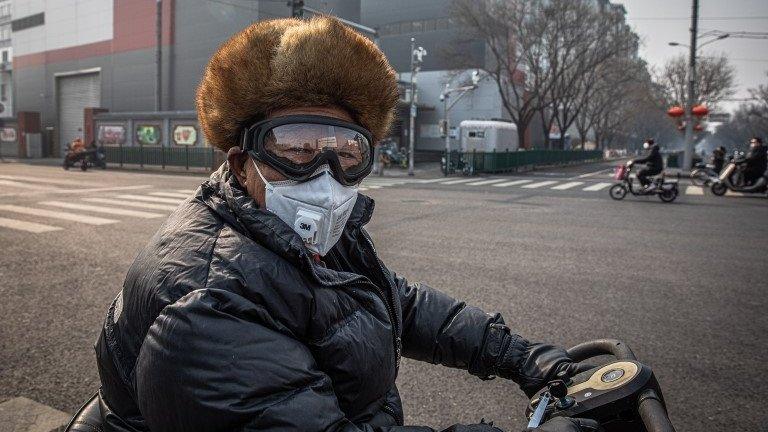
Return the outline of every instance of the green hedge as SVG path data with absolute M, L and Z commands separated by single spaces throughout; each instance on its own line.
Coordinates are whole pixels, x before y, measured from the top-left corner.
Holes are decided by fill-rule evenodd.
M 473 166 L 474 172 L 493 173 L 515 171 L 523 167 L 554 165 L 564 165 L 581 162 L 603 160 L 603 154 L 601 150 L 529 150 L 525 151 L 485 152 L 451 152 L 451 161 L 455 165 L 460 156 L 464 162 Z

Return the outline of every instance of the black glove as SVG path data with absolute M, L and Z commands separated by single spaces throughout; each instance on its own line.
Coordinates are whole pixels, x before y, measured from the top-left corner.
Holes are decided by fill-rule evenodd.
M 492 374 L 515 381 L 528 397 L 532 397 L 550 381 L 558 378 L 559 373 L 564 372 L 565 376 L 569 377 L 592 368 L 592 366 L 575 363 L 570 359 L 564 349 L 556 346 L 538 343 L 531 343 L 520 336 L 515 334 L 511 334 L 505 325 L 497 323 L 489 327 L 488 344 L 497 344 L 499 348 Z
M 601 430 L 598 423 L 595 420 L 578 418 L 558 417 L 548 421 L 534 429 L 525 429 L 526 432 L 592 432 Z

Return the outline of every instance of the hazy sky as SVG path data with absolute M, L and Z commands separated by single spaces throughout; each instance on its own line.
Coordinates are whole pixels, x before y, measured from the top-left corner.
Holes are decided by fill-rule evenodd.
M 652 65 L 660 66 L 669 58 L 681 53 L 687 53 L 687 48 L 669 46 L 668 42 L 673 41 L 688 44 L 690 39 L 691 0 L 614 0 L 613 3 L 623 3 L 627 11 L 627 19 L 642 39 L 641 55 Z M 699 32 L 710 30 L 768 32 L 768 0 L 700 0 L 699 23 Z M 761 40 L 729 38 L 712 43 L 703 48 L 701 55 L 726 54 L 736 69 L 737 92 L 734 97 L 741 98 L 748 96 L 747 89 L 755 87 L 759 84 L 768 84 L 768 39 Z M 727 103 L 722 108 L 731 109 L 738 103 Z

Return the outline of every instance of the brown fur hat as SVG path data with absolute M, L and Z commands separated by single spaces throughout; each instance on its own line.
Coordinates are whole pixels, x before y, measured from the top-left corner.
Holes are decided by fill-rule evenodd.
M 288 19 L 265 20 L 254 23 L 225 42 L 211 58 L 197 92 L 196 102 L 199 121 L 209 143 L 225 151 L 237 144 L 240 131 L 250 123 L 265 117 L 269 112 L 282 108 L 337 105 L 349 111 L 357 123 L 369 130 L 376 142 L 386 135 L 393 119 L 398 99 L 397 76 L 382 52 L 369 40 L 332 17 L 322 16 L 308 20 Z

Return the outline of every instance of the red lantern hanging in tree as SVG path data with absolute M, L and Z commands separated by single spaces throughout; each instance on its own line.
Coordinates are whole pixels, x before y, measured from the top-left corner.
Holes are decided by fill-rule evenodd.
M 668 115 L 673 118 L 677 118 L 683 116 L 685 111 L 682 107 L 678 106 L 672 106 L 667 112 Z
M 702 117 L 708 114 L 709 111 L 707 107 L 703 105 L 697 105 L 692 108 L 692 114 L 698 117 Z

